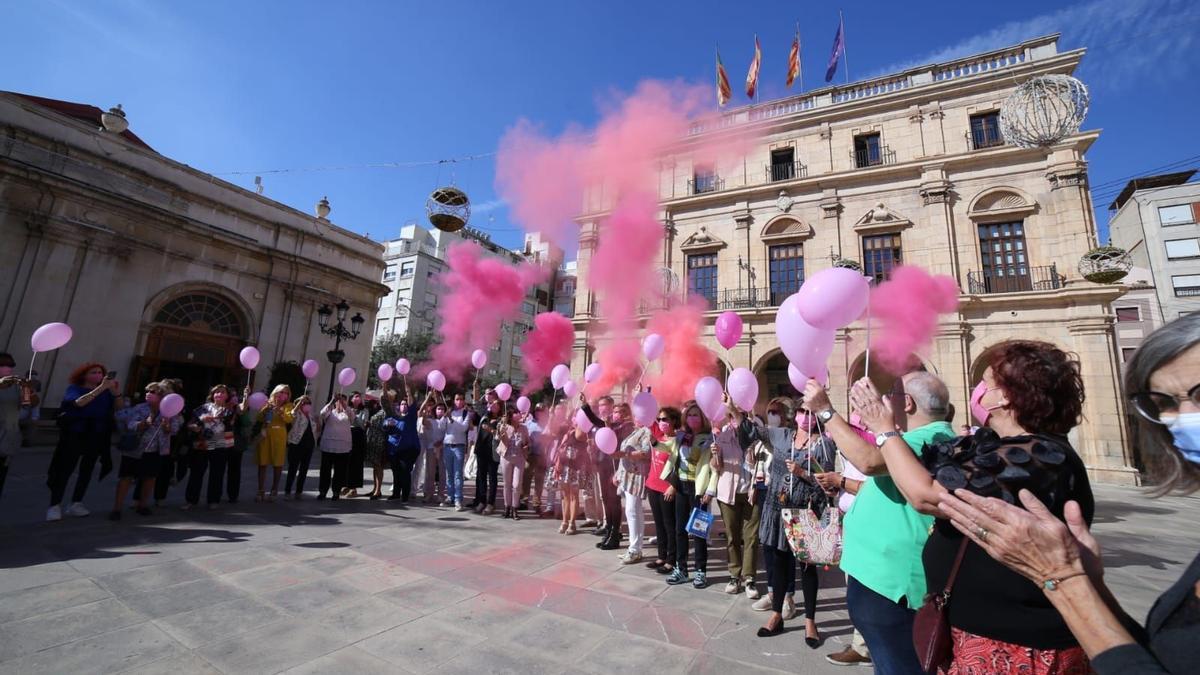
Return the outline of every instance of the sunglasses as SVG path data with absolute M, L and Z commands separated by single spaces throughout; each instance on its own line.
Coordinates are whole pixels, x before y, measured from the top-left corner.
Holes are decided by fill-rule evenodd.
M 657 421 L 662 422 L 670 422 L 671 420 L 670 418 L 666 417 L 659 417 L 658 416 Z
M 1179 415 L 1179 404 L 1190 400 L 1194 406 L 1200 407 L 1200 383 L 1190 389 L 1184 397 L 1179 397 L 1169 394 L 1158 392 L 1142 392 L 1131 395 L 1130 399 L 1137 412 L 1149 421 L 1160 424 L 1169 424 Z

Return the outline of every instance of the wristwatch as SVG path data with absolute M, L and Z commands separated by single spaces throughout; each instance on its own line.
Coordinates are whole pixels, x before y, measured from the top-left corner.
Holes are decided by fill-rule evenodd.
M 875 435 L 875 444 L 877 448 L 881 448 L 889 438 L 901 436 L 897 431 L 889 431 Z
M 827 424 L 837 412 L 831 408 L 828 408 L 817 413 L 817 419 L 823 424 Z

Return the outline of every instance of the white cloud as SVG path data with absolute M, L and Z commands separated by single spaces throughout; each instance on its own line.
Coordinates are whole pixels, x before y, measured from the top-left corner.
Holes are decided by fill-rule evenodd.
M 473 214 L 477 214 L 488 213 L 498 209 L 507 207 L 508 205 L 506 201 L 502 199 L 493 199 L 473 205 L 471 209 Z
M 1089 86 L 1116 89 L 1145 78 L 1177 80 L 1191 70 L 1195 62 L 1193 54 L 1197 41 L 1195 23 L 1200 20 L 1200 7 L 1188 0 L 1094 0 L 1060 9 L 1023 20 L 1011 22 L 912 60 L 892 64 L 877 71 L 872 77 L 997 49 L 1035 37 L 1061 32 L 1060 50 L 1086 47 L 1088 51 L 1078 74 Z

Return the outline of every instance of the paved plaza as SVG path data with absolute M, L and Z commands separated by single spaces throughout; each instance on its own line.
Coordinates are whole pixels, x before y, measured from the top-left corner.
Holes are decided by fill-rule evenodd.
M 182 486 L 173 488 L 168 507 L 147 518 L 128 512 L 120 523 L 104 519 L 113 493 L 113 475 L 93 486 L 86 501 L 92 517 L 44 523 L 46 447 L 19 454 L 0 503 L 0 673 L 375 673 L 665 673 L 852 672 L 827 664 L 823 655 L 842 649 L 851 632 L 838 571 L 823 572 L 817 620 L 826 642 L 818 651 L 806 648 L 799 617 L 782 636 L 760 640 L 754 633 L 767 616 L 750 610 L 746 597 L 724 595 L 724 539 L 714 538 L 708 590 L 667 586 L 662 577 L 640 565 L 622 567 L 614 560 L 620 551 L 598 551 L 595 536 L 560 536 L 551 522 L 528 518 L 517 522 L 439 508 L 365 500 L 314 501 L 316 471 L 310 477 L 305 501 L 255 505 L 248 464 L 242 504 L 181 512 Z M 1128 609 L 1139 619 L 1200 548 L 1200 499 L 1149 500 L 1137 490 L 1099 486 L 1095 529 L 1104 547 L 1110 585 Z

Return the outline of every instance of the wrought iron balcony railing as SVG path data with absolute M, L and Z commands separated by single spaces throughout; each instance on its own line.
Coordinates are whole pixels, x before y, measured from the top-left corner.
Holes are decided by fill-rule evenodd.
M 971 294 L 993 294 L 1055 290 L 1063 288 L 1065 284 L 1065 277 L 1059 274 L 1055 265 L 1034 267 L 1019 265 L 1012 265 L 982 272 L 976 271 L 968 272 L 968 289 Z
M 714 174 L 708 174 L 706 175 L 698 175 L 688 181 L 688 193 L 691 195 L 721 191 L 725 189 L 725 180 Z
M 807 177 L 807 167 L 803 164 L 799 162 L 790 162 L 786 163 L 773 163 L 765 168 L 768 182 L 776 182 L 790 180 Z
M 971 150 L 979 150 L 988 148 L 997 147 L 1005 145 L 1005 140 L 998 129 L 986 128 L 984 129 L 978 129 L 965 132 L 966 139 Z
M 877 149 L 871 148 L 855 150 L 851 152 L 851 157 L 856 168 L 866 168 L 876 166 L 896 164 L 896 152 L 885 145 L 880 145 Z

